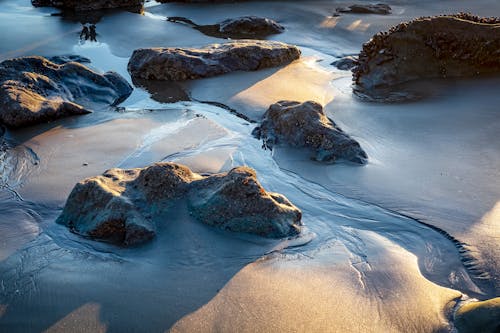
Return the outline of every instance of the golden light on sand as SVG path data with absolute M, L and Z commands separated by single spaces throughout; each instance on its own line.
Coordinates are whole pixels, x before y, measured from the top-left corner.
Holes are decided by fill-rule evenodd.
M 98 333 L 107 331 L 107 325 L 100 321 L 100 312 L 101 306 L 96 303 L 87 303 L 66 315 L 65 317 L 61 319 L 45 331 L 46 333 L 57 332 L 94 332 Z
M 321 21 L 320 27 L 324 28 L 328 28 L 331 29 L 336 27 L 340 19 L 340 17 L 327 16 L 322 22 Z
M 355 30 L 363 32 L 367 30 L 370 26 L 370 23 L 363 23 L 363 21 L 359 19 L 351 23 L 347 28 L 348 30 L 353 31 Z
M 322 69 L 317 63 L 318 58 L 312 57 L 303 57 L 302 59 L 291 64 L 279 70 L 270 76 L 258 82 L 233 96 L 230 100 L 233 102 L 257 105 L 265 110 L 270 105 L 279 100 L 292 100 L 302 102 L 312 100 L 324 105 L 326 105 L 334 99 L 334 93 L 329 87 L 330 81 L 337 77 L 334 73 Z

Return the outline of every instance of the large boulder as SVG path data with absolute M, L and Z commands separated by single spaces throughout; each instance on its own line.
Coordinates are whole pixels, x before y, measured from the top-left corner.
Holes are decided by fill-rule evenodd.
M 418 79 L 469 77 L 496 73 L 500 73 L 500 18 L 481 18 L 467 14 L 452 15 L 420 18 L 410 22 L 400 24 L 392 28 L 387 32 L 378 33 L 368 42 L 364 45 L 359 57 L 359 63 L 354 72 L 353 79 L 358 89 L 367 92 L 377 88 L 389 87 Z
M 183 23 L 189 25 L 203 33 L 209 36 L 220 38 L 243 39 L 260 39 L 275 34 L 282 33 L 285 28 L 273 20 L 266 18 L 254 16 L 244 16 L 242 17 L 228 19 L 218 23 L 210 25 L 199 25 L 188 19 L 181 17 L 171 17 L 167 20 L 171 22 Z
M 500 297 L 495 298 L 480 302 L 471 302 L 466 304 L 459 308 L 455 314 L 454 323 L 459 333 L 474 333 L 478 332 L 487 333 L 496 333 L 500 332 Z
M 137 11 L 141 9 L 144 2 L 144 0 L 31 0 L 33 6 L 38 7 L 42 7 L 49 6 L 64 9 L 68 9 L 76 11 L 88 11 L 104 9 L 119 8 L 129 8 Z
M 263 119 L 259 127 L 256 128 L 253 133 L 256 137 L 263 140 L 265 148 L 271 148 L 278 143 L 284 143 L 294 147 L 302 147 L 312 149 L 315 153 L 313 158 L 318 161 L 331 163 L 339 159 L 343 159 L 357 163 L 362 164 L 366 163 L 367 155 L 358 143 L 341 130 L 334 122 L 327 117 L 321 105 L 315 102 L 309 101 L 302 103 L 294 101 L 280 101 L 270 106 L 264 115 Z
M 240 40 L 221 44 L 212 44 L 199 49 L 189 48 L 157 48 L 139 49 L 134 51 L 128 65 L 128 69 L 133 77 L 148 79 L 178 81 L 210 77 L 236 71 L 253 71 L 265 68 L 280 66 L 292 62 L 300 57 L 300 50 L 295 46 L 273 41 L 247 40 Z
M 41 57 L 24 57 L 3 61 L 0 65 L 0 122 L 10 127 L 20 127 L 44 122 L 67 116 L 87 113 L 91 112 L 88 108 L 81 105 L 96 105 L 101 104 L 112 105 L 121 101 L 131 93 L 132 88 L 124 78 L 114 72 L 108 72 L 104 74 L 100 74 L 77 62 L 70 62 L 59 65 Z
M 301 211 L 280 194 L 266 192 L 259 183 L 254 170 L 244 167 L 236 168 L 226 173 L 205 177 L 194 173 L 187 167 L 173 163 L 157 163 L 145 168 L 129 169 L 113 169 L 106 171 L 103 175 L 83 180 L 74 187 L 57 222 L 67 226 L 75 233 L 100 240 L 126 245 L 142 243 L 154 237 L 156 233 L 155 216 L 166 216 L 170 210 L 185 209 L 181 206 L 186 203 L 192 215 L 201 222 L 227 230 L 255 234 L 267 237 L 277 238 L 295 235 L 300 232 L 301 220 Z M 184 198 L 188 200 L 177 200 Z

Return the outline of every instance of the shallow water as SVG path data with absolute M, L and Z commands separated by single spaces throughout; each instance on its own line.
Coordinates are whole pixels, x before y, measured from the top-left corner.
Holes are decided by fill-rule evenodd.
M 272 151 L 262 151 L 260 142 L 250 136 L 254 126 L 224 109 L 197 102 L 165 103 L 157 93 L 139 88 L 118 108 L 104 108 L 86 116 L 74 117 L 18 131 L 7 131 L 0 161 L 0 329 L 10 332 L 47 331 L 117 332 L 156 331 L 268 331 L 452 331 L 451 312 L 459 297 L 491 298 L 500 294 L 499 160 L 498 79 L 452 83 L 434 82 L 431 97 L 413 103 L 385 105 L 361 102 L 351 94 L 349 73 L 334 69 L 328 64 L 341 55 L 355 53 L 373 33 L 411 17 L 468 9 L 487 16 L 500 7 L 495 1 L 414 1 L 393 1 L 394 16 L 348 15 L 336 18 L 329 16 L 340 1 L 257 2 L 219 5 L 148 4 L 145 16 L 116 10 L 93 18 L 49 16 L 55 9 L 33 9 L 27 1 L 0 1 L 0 30 L 16 32 L 0 35 L 0 59 L 27 54 L 46 55 L 77 54 L 91 58 L 94 69 L 113 70 L 130 79 L 126 70 L 128 57 L 135 48 L 155 46 L 197 46 L 217 41 L 185 26 L 163 21 L 164 16 L 185 16 L 200 24 L 209 24 L 225 18 L 245 14 L 272 16 L 286 26 L 288 32 L 271 38 L 300 45 L 304 59 L 286 67 L 251 73 L 237 73 L 180 85 L 197 100 L 222 102 L 253 119 L 259 119 L 269 104 L 281 99 L 316 100 L 322 103 L 333 120 L 362 143 L 370 158 L 369 165 L 361 167 L 345 164 L 324 166 L 309 160 L 309 154 L 280 147 Z M 83 178 L 100 174 L 110 167 L 141 167 L 157 161 L 173 161 L 186 164 L 199 173 L 215 173 L 240 165 L 252 166 L 266 189 L 284 194 L 303 211 L 304 234 L 295 240 L 270 240 L 218 231 L 192 220 L 181 201 L 175 214 L 156 217 L 160 230 L 153 243 L 139 248 L 125 249 L 80 238 L 54 222 L 74 184 Z M 80 21 L 97 20 L 98 42 L 79 41 Z

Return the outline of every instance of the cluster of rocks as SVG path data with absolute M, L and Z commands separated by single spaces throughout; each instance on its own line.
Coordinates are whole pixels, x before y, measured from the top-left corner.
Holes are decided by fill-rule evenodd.
M 90 11 L 104 9 L 121 8 L 125 8 L 130 9 L 134 11 L 141 11 L 144 1 L 145 0 L 31 0 L 33 6 L 38 7 L 45 7 L 47 6 L 78 11 Z
M 336 9 L 336 14 L 342 13 L 365 14 L 376 14 L 385 15 L 390 14 L 392 9 L 389 5 L 380 3 L 378 4 L 357 4 L 346 7 L 340 7 Z
M 9 127 L 20 127 L 49 121 L 67 116 L 84 114 L 91 112 L 88 108 L 79 104 L 92 105 L 100 104 L 113 105 L 123 100 L 132 92 L 132 88 L 124 78 L 114 72 L 100 74 L 77 62 L 63 62 L 67 59 L 60 57 L 53 59 L 62 64 L 57 64 L 41 57 L 23 57 L 3 61 L 0 65 L 0 122 Z
M 83 180 L 74 187 L 57 222 L 67 226 L 77 234 L 123 245 L 140 244 L 155 237 L 157 227 L 153 217 L 160 215 L 164 218 L 169 212 L 180 209 L 184 198 L 191 214 L 199 221 L 229 231 L 250 233 L 272 238 L 280 238 L 299 234 L 301 227 L 301 211 L 281 194 L 267 192 L 258 181 L 254 170 L 246 167 L 237 167 L 228 172 L 205 177 L 195 173 L 185 166 L 173 163 L 157 163 L 145 168 L 131 169 L 113 169 L 106 171 L 103 175 Z
M 270 19 L 254 16 L 245 16 L 241 17 L 228 19 L 218 23 L 210 25 L 199 25 L 188 19 L 183 17 L 169 17 L 167 21 L 187 24 L 190 26 L 206 35 L 219 38 L 244 39 L 261 39 L 270 35 L 282 33 L 284 31 L 284 27 L 275 21 Z
M 253 71 L 287 64 L 299 58 L 301 54 L 300 50 L 295 46 L 273 41 L 251 40 L 240 40 L 221 44 L 214 44 L 199 48 L 155 48 L 139 49 L 134 51 L 128 64 L 128 69 L 132 77 L 145 79 L 179 81 L 210 77 L 236 71 Z
M 254 130 L 253 135 L 263 140 L 265 148 L 272 148 L 275 144 L 284 143 L 294 147 L 302 147 L 312 149 L 315 153 L 313 158 L 317 161 L 331 163 L 341 159 L 361 164 L 366 163 L 367 155 L 358 142 L 353 139 L 346 134 L 331 120 L 326 115 L 321 105 L 315 102 L 309 101 L 302 103 L 294 101 L 280 101 L 270 106 L 264 115 L 263 119 L 259 127 Z
M 354 69 L 353 79 L 356 85 L 365 92 L 382 86 L 392 86 L 413 80 L 425 78 L 437 78 L 470 77 L 500 72 L 500 18 L 481 18 L 468 14 L 461 14 L 419 18 L 410 22 L 402 23 L 392 28 L 387 32 L 378 33 L 368 42 L 364 44 L 359 56 L 358 65 Z
M 340 58 L 340 59 L 333 62 L 330 64 L 341 70 L 351 70 L 358 65 L 358 58 L 355 56 L 345 56 L 347 57 Z

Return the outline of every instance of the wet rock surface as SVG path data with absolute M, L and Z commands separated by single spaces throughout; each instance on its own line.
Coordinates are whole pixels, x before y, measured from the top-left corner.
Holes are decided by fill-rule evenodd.
M 113 169 L 106 171 L 103 175 L 83 180 L 74 187 L 57 222 L 67 226 L 75 233 L 97 239 L 125 245 L 132 245 L 145 242 L 155 236 L 157 227 L 151 218 L 159 214 L 163 216 L 172 209 L 180 209 L 178 199 L 187 198 L 187 205 L 192 215 L 201 222 L 226 230 L 237 232 L 250 233 L 273 238 L 291 236 L 299 233 L 301 224 L 301 212 L 282 195 L 265 191 L 257 180 L 254 170 L 244 167 L 238 167 L 226 173 L 205 177 L 194 173 L 187 167 L 173 163 L 157 163 L 145 168 L 131 169 Z
M 459 333 L 472 333 L 477 332 L 492 333 L 496 333 L 500 332 L 500 297 L 480 302 L 470 302 L 459 308 L 455 315 L 455 325 Z
M 410 22 L 400 24 L 392 28 L 387 32 L 383 32 L 376 35 L 364 45 L 359 57 L 359 64 L 354 71 L 353 79 L 357 89 L 365 93 L 378 95 L 377 89 L 396 85 L 418 79 L 443 78 L 470 77 L 500 73 L 500 18 L 481 18 L 467 14 L 454 15 L 420 18 Z
M 386 15 L 391 13 L 391 7 L 386 4 L 382 4 L 357 4 L 346 7 L 341 7 L 336 9 L 336 13 L 343 13 L 364 14 L 375 14 Z
M 279 143 L 284 143 L 294 147 L 300 147 L 309 148 L 313 150 L 315 154 L 313 158 L 318 161 L 332 163 L 339 159 L 342 159 L 361 164 L 365 164 L 368 157 L 357 141 L 351 138 L 345 133 L 331 120 L 326 115 L 321 105 L 315 102 L 310 101 L 302 103 L 294 101 L 280 101 L 270 106 L 264 115 L 261 125 L 255 129 L 253 133 L 257 138 L 262 139 L 264 148 L 270 148 Z
M 233 42 L 218 44 L 212 44 L 199 49 L 191 48 L 157 48 L 139 49 L 134 51 L 128 65 L 128 69 L 133 77 L 138 78 L 158 80 L 179 81 L 211 77 L 235 71 L 253 71 L 266 68 L 279 66 L 287 64 L 300 57 L 300 50 L 295 46 L 279 42 L 255 40 L 240 40 Z
M 125 8 L 132 9 L 135 11 L 139 11 L 142 7 L 144 0 L 31 0 L 32 5 L 36 7 L 45 7 L 47 6 L 78 11 L 87 11 L 103 9 L 121 8 Z
M 100 74 L 77 62 L 69 62 L 59 65 L 41 57 L 25 57 L 3 61 L 0 65 L 0 122 L 9 127 L 21 127 L 53 120 L 66 116 L 83 114 L 91 112 L 89 108 L 81 105 L 112 105 L 120 102 L 130 94 L 132 89 L 125 79 L 113 71 L 104 74 Z
M 335 61 L 330 65 L 332 65 L 341 70 L 350 70 L 357 66 L 358 65 L 358 61 L 357 57 L 353 56 L 347 56 Z
M 167 20 L 171 22 L 184 23 L 189 25 L 203 33 L 209 36 L 221 38 L 244 39 L 260 39 L 271 35 L 280 33 L 284 31 L 284 27 L 273 20 L 266 18 L 254 16 L 244 16 L 242 17 L 228 19 L 212 25 L 199 25 L 188 19 L 181 17 L 171 17 Z

